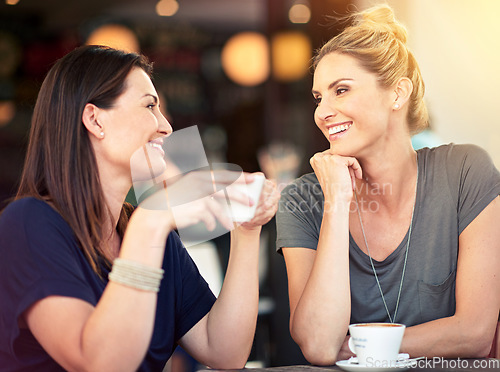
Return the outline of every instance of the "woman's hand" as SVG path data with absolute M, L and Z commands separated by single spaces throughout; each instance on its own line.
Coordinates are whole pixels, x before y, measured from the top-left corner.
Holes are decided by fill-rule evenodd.
M 241 224 L 240 226 L 245 229 L 250 230 L 258 228 L 270 221 L 277 211 L 280 194 L 278 190 L 275 182 L 266 179 L 263 186 L 262 190 L 255 213 L 254 217 L 249 221 Z
M 348 344 L 349 342 L 350 337 L 351 336 L 347 335 L 339 351 L 337 358 L 337 360 L 346 360 L 354 356 L 356 356 L 350 349 Z
M 349 203 L 352 198 L 356 178 L 362 179 L 362 170 L 358 160 L 352 157 L 348 157 L 332 154 L 330 149 L 323 152 L 317 153 L 310 159 L 310 163 L 315 173 L 322 188 L 323 193 L 325 197 L 325 201 L 334 201 L 343 200 Z
M 207 230 L 211 231 L 215 229 L 218 221 L 227 231 L 233 230 L 235 226 L 232 220 L 230 211 L 227 202 L 236 202 L 244 205 L 251 206 L 258 202 L 250 199 L 241 189 L 228 186 L 235 185 L 244 185 L 253 181 L 255 175 L 233 171 L 222 170 L 213 172 L 205 171 L 195 171 L 170 182 L 140 203 L 140 209 L 165 210 L 170 230 L 186 228 L 201 222 L 205 224 Z M 274 183 L 266 180 L 256 210 L 254 218 L 250 221 L 244 224 L 245 228 L 250 229 L 261 226 L 269 221 L 276 212 L 279 194 Z

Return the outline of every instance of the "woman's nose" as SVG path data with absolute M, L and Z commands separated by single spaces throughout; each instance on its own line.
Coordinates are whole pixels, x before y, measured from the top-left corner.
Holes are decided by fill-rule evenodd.
M 167 119 L 162 115 L 164 114 L 160 114 L 158 130 L 158 132 L 164 135 L 165 136 L 169 136 L 173 131 L 173 129 L 171 125 Z
M 334 117 L 337 115 L 337 111 L 333 106 L 333 105 L 329 103 L 324 100 L 322 100 L 318 105 L 315 111 L 315 116 L 316 114 L 317 119 L 324 121 L 330 119 L 328 118 Z

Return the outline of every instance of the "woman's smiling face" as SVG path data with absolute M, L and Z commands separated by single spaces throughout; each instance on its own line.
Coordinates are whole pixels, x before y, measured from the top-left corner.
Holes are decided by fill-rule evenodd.
M 165 163 L 163 159 L 163 151 L 162 147 L 163 137 L 167 136 L 172 132 L 172 128 L 159 109 L 158 95 L 148 75 L 140 68 L 134 68 L 129 74 L 125 83 L 125 90 L 110 109 L 105 109 L 101 116 L 105 136 L 102 141 L 101 154 L 105 160 L 116 166 L 123 168 L 128 174 L 135 173 L 134 177 L 141 172 L 146 177 L 156 176 L 165 170 Z
M 312 92 L 317 105 L 314 116 L 316 124 L 330 142 L 330 147 L 335 154 L 347 156 L 358 156 L 377 142 L 378 139 L 386 135 L 391 111 L 396 95 L 393 90 L 382 88 L 378 82 L 375 74 L 369 72 L 361 66 L 356 58 L 345 54 L 331 53 L 322 58 L 315 69 Z

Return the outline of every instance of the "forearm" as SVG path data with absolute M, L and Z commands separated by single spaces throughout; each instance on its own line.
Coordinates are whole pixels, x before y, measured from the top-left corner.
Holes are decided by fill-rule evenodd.
M 291 316 L 291 335 L 301 348 L 305 356 L 312 364 L 332 364 L 335 360 L 347 333 L 350 315 L 350 298 L 348 241 L 349 237 L 348 220 L 348 210 L 340 209 L 334 213 L 324 214 L 315 260 L 311 272 L 301 296 Z
M 222 289 L 218 298 L 209 314 L 207 325 L 208 343 L 210 354 L 215 358 L 207 363 L 212 367 L 219 368 L 242 368 L 246 362 L 252 346 L 258 312 L 259 290 L 258 265 L 260 232 L 260 228 L 250 231 L 241 228 L 237 228 L 231 232 L 231 250 L 226 275 Z
M 155 317 L 157 298 L 157 293 L 136 289 L 110 281 L 95 309 L 86 323 L 82 333 L 82 352 L 94 370 L 134 370 L 139 366 L 145 355 L 152 336 Z M 120 258 L 140 263 L 153 268 L 160 268 L 162 264 L 165 242 L 169 229 L 167 225 L 158 220 L 156 214 L 151 215 L 149 211 L 136 210 L 137 215 L 133 215 L 126 232 L 120 253 Z
M 82 333 L 81 344 L 81 352 L 86 370 L 127 371 L 132 371 L 136 370 L 144 358 L 152 335 L 156 305 L 156 294 L 127 288 L 115 283 L 110 283 L 93 313 L 86 324 Z
M 406 329 L 401 347 L 401 351 L 409 354 L 413 357 L 424 356 L 429 357 L 460 358 L 471 358 L 486 357 L 490 350 L 495 330 L 496 320 L 494 319 L 485 322 L 483 318 L 475 320 L 471 317 L 452 316 L 435 320 L 411 327 Z

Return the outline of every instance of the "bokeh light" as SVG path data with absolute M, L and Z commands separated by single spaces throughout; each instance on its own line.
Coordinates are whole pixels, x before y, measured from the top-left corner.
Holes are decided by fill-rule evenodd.
M 229 78 L 238 84 L 245 86 L 254 86 L 263 83 L 268 77 L 270 72 L 269 49 L 269 44 L 265 36 L 256 32 L 242 32 L 230 38 L 225 45 L 222 51 L 222 65 L 225 72 Z
M 294 81 L 304 77 L 310 66 L 312 54 L 312 45 L 310 39 L 303 33 L 296 31 L 286 31 L 275 34 L 272 40 L 272 71 L 274 79 L 281 81 Z
M 157 3 L 156 8 L 156 13 L 161 16 L 172 16 L 178 12 L 179 6 L 178 2 L 175 0 L 161 0 Z
M 103 45 L 129 52 L 139 53 L 140 49 L 139 42 L 134 32 L 133 32 L 128 28 L 122 25 L 116 24 L 108 24 L 100 27 L 93 31 L 87 39 L 86 44 L 89 45 Z
M 308 23 L 311 17 L 311 11 L 308 5 L 301 3 L 297 3 L 293 5 L 292 6 L 289 11 L 289 19 L 292 23 L 301 24 Z

